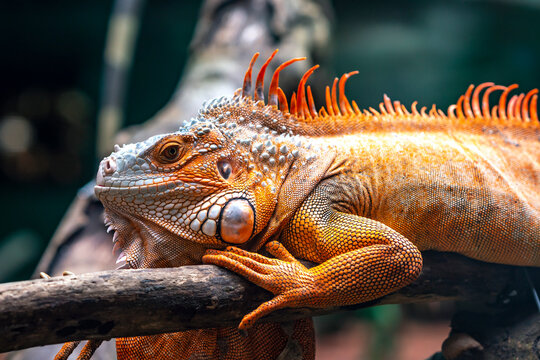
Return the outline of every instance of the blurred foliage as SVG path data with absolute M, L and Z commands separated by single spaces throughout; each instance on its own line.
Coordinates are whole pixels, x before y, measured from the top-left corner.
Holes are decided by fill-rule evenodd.
M 113 1 L 53 1 L 25 0 L 13 2 L 0 2 L 0 35 L 1 39 L 0 74 L 0 174 L 2 204 L 0 213 L 0 282 L 18 280 L 28 278 L 67 207 L 80 187 L 93 178 L 98 160 L 94 155 L 96 118 L 101 81 L 104 43 Z M 161 0 L 146 7 L 143 15 L 126 104 L 126 125 L 140 123 L 150 117 L 166 103 L 174 90 L 183 67 L 200 5 L 199 1 L 167 1 Z
M 383 92 L 405 104 L 418 100 L 420 104 L 430 105 L 434 102 L 444 109 L 455 102 L 471 83 L 477 84 L 488 81 L 506 85 L 518 83 L 523 91 L 540 86 L 540 43 L 536 40 L 539 31 L 540 1 L 397 1 L 359 2 L 336 1 L 336 34 L 333 49 L 333 68 L 338 74 L 356 69 L 361 73 L 347 83 L 348 91 L 360 100 L 359 105 L 371 106 L 380 102 Z
M 369 359 L 376 360 L 388 359 L 393 352 L 395 333 L 397 332 L 401 318 L 400 305 L 386 305 L 362 310 L 361 314 L 363 314 L 372 327 L 373 338 L 371 343 Z
M 360 321 L 364 322 L 369 328 L 369 334 L 367 356 L 370 360 L 380 360 L 391 359 L 395 354 L 395 336 L 399 329 L 402 315 L 399 305 L 381 305 L 383 306 L 372 307 L 351 312 L 338 313 L 315 318 L 314 321 L 317 336 L 326 336 L 345 330 L 349 324 Z

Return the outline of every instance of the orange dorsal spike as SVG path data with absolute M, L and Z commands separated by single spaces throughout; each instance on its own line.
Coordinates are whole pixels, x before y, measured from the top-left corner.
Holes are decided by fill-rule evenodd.
M 523 101 L 522 108 L 522 120 L 528 122 L 530 121 L 529 112 L 529 102 L 532 96 L 538 92 L 538 90 L 537 89 L 533 89 L 527 93 Z
M 490 114 L 489 101 L 489 96 L 493 91 L 500 90 L 504 90 L 505 88 L 504 86 L 496 85 L 488 87 L 484 93 L 482 101 L 482 112 L 483 116 L 486 120 L 491 118 Z
M 383 102 L 379 103 L 379 108 L 381 112 L 381 114 L 385 115 L 388 114 L 388 113 L 385 107 Z
M 297 108 L 299 117 L 304 117 L 304 115 L 309 116 L 309 113 L 304 114 L 305 106 L 305 85 L 309 77 L 319 66 L 320 65 L 316 65 L 312 67 L 302 76 L 302 77 L 299 83 L 297 91 Z
M 457 105 L 453 104 L 449 106 L 447 111 L 448 117 L 453 118 L 451 119 L 456 119 L 456 113 L 455 115 L 456 106 Z
M 402 116 L 406 114 L 407 112 L 407 109 L 405 109 L 406 112 L 403 112 L 403 110 L 405 107 L 398 101 L 394 101 L 394 107 L 396 108 L 396 112 L 400 115 Z
M 494 83 L 490 82 L 486 82 L 478 85 L 474 91 L 472 99 L 472 106 L 473 112 L 476 117 L 482 117 L 482 114 L 480 106 L 479 97 L 480 91 L 484 88 L 489 87 L 494 85 Z
M 514 118 L 520 121 L 522 120 L 521 117 L 521 105 L 525 95 L 524 93 L 521 93 L 517 98 L 514 108 L 514 111 L 512 115 L 513 117 Z
M 403 104 L 400 105 L 403 115 L 404 114 L 409 117 L 410 117 L 411 113 L 408 111 L 407 107 Z
M 283 111 L 285 113 L 289 112 L 287 99 L 283 91 L 280 87 L 277 88 L 279 104 L 281 111 Z
M 270 56 L 262 66 L 258 74 L 256 81 L 255 89 L 254 94 L 254 99 L 255 101 L 262 100 L 264 101 L 264 77 L 266 69 L 271 61 L 277 53 L 279 49 L 276 49 Z
M 371 107 L 369 107 L 370 112 L 374 115 L 378 117 L 379 116 L 381 115 L 377 110 Z
M 287 61 L 280 65 L 274 72 L 271 81 L 268 97 L 268 105 L 278 105 L 278 96 L 279 77 L 279 73 L 286 67 L 298 61 L 306 60 L 306 57 L 302 57 L 298 58 L 294 58 Z
M 336 116 L 341 115 L 341 113 L 340 113 L 337 101 L 337 93 L 336 95 L 337 90 L 337 86 L 338 78 L 335 78 L 332 87 L 332 91 L 331 96 L 333 111 Z
M 418 109 L 417 111 L 417 106 L 418 102 L 416 101 L 414 101 L 411 106 L 411 110 L 413 115 L 418 116 L 419 114 Z
M 497 114 L 498 105 L 495 105 L 491 110 L 491 118 L 495 120 L 497 120 L 498 119 Z
M 527 122 L 530 120 L 528 108 L 530 99 L 534 93 L 532 92 L 535 90 L 530 90 L 525 96 L 522 103 L 521 113 L 521 117 L 523 121 Z
M 303 113 L 305 118 L 308 119 L 308 118 L 311 119 L 311 112 L 309 108 L 307 103 L 307 99 L 304 99 L 303 104 L 302 102 Z
M 430 108 L 429 115 L 432 117 L 436 117 L 437 115 L 437 110 L 435 104 L 433 104 L 431 110 Z
M 462 118 L 464 117 L 463 110 L 462 111 L 462 106 L 464 98 L 464 97 L 465 96 L 461 95 L 458 100 L 457 104 L 456 105 L 457 117 L 461 119 Z
M 518 98 L 518 95 L 513 95 L 508 102 L 507 110 L 506 115 L 509 120 L 514 120 L 514 110 L 515 104 Z
M 464 96 L 463 103 L 463 107 L 465 115 L 467 118 L 471 118 L 474 117 L 471 107 L 470 100 L 472 91 L 474 87 L 474 85 L 470 85 L 467 90 Z
M 245 97 L 251 97 L 250 92 L 251 92 L 252 84 L 252 71 L 254 64 L 260 54 L 257 51 L 253 56 L 250 62 L 247 70 L 245 74 L 243 83 L 242 92 L 242 96 Z
M 354 110 L 355 114 L 359 115 L 359 114 L 363 113 L 362 112 L 359 108 L 355 101 L 353 99 L 352 104 L 352 106 Z M 367 110 L 366 111 L 367 113 Z
M 332 103 L 329 86 L 326 86 L 325 93 L 326 107 L 330 116 L 334 116 L 333 108 Z
M 538 95 L 535 94 L 532 98 L 531 103 L 531 111 L 530 109 L 531 120 L 536 123 L 538 123 L 537 108 L 537 101 Z
M 393 102 L 394 108 L 395 111 L 398 115 L 403 116 L 404 114 L 401 107 L 401 103 L 397 100 Z
M 518 86 L 517 84 L 512 84 L 505 89 L 501 95 L 499 101 L 499 118 L 501 119 L 505 119 L 507 118 L 506 113 L 507 104 L 506 103 L 507 96 L 509 92 L 519 87 Z
M 391 115 L 395 115 L 395 113 L 394 109 L 392 105 L 391 99 L 390 99 L 385 93 L 383 97 L 384 101 L 384 104 L 387 112 L 391 114 Z
M 290 106 L 290 113 L 294 115 L 297 115 L 297 109 L 296 94 L 294 91 L 291 97 Z
M 345 84 L 349 77 L 358 74 L 358 71 L 353 71 L 342 75 L 339 81 L 339 103 L 342 114 L 352 114 L 353 110 L 345 94 Z
M 307 86 L 307 99 L 308 107 L 312 117 L 314 118 L 317 117 L 317 113 L 316 108 L 312 94 L 310 86 Z

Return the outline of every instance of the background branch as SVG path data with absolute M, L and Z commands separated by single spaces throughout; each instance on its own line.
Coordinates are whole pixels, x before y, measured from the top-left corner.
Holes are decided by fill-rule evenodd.
M 34 346 L 84 339 L 107 339 L 113 337 L 144 335 L 198 328 L 236 326 L 243 316 L 260 304 L 272 297 L 270 293 L 248 282 L 226 270 L 210 265 L 201 265 L 176 268 L 109 271 L 4 284 L 0 288 L 0 352 Z M 425 256 L 425 265 L 421 275 L 417 281 L 395 293 L 370 303 L 331 309 L 287 309 L 270 314 L 264 321 L 288 321 L 303 317 L 382 304 L 448 300 L 469 300 L 495 302 L 505 287 L 514 282 L 516 267 L 478 262 L 455 254 L 428 252 Z

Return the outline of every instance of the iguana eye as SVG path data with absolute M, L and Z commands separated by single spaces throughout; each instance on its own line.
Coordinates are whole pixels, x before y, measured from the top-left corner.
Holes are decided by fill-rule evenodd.
M 171 163 L 175 161 L 180 157 L 181 153 L 180 148 L 180 144 L 175 142 L 170 143 L 166 144 L 160 149 L 159 154 L 159 158 L 162 162 L 167 163 Z
M 220 160 L 219 162 L 218 160 L 217 167 L 219 172 L 222 177 L 226 180 L 229 178 L 232 172 L 232 167 L 228 161 L 224 160 Z

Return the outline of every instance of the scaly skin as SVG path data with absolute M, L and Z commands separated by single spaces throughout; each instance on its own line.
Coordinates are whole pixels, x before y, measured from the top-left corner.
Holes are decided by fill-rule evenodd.
M 275 72 L 266 105 L 262 97 L 262 79 L 271 55 L 259 74 L 253 100 L 250 95 L 252 59 L 243 89 L 230 98 L 211 101 L 176 133 L 156 136 L 144 142 L 120 147 L 101 163 L 95 192 L 106 208 L 107 225 L 114 230 L 115 248 L 123 249 L 120 258 L 131 268 L 163 267 L 205 263 L 226 267 L 276 295 L 243 318 L 238 328 L 220 328 L 132 338 L 117 339 L 118 358 L 161 359 L 274 359 L 287 350 L 304 359 L 314 359 L 313 331 L 310 319 L 286 325 L 255 322 L 262 316 L 282 307 L 323 307 L 353 304 L 378 298 L 412 282 L 422 269 L 421 250 L 431 249 L 456 252 L 483 261 L 528 266 L 540 266 L 540 128 L 536 114 L 537 90 L 506 100 L 510 88 L 483 84 L 474 91 L 472 86 L 445 115 L 438 109 L 416 111 L 416 102 L 410 110 L 386 97 L 379 110 L 360 111 L 355 103 L 350 104 L 343 94 L 347 73 L 337 82 L 326 93 L 327 106 L 316 113 L 309 87 L 306 95 L 304 85 L 313 67 L 300 82 L 298 93 L 288 104 L 277 84 L 279 71 L 299 58 L 285 63 Z M 498 106 L 490 108 L 487 96 L 494 90 L 503 90 Z M 310 270 L 297 261 L 302 258 L 319 264 Z M 486 87 L 482 101 L 477 96 Z M 240 336 L 239 329 L 247 331 L 247 336 Z

